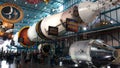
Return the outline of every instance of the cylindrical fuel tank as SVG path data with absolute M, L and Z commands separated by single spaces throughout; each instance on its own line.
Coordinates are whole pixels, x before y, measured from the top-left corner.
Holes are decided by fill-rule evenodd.
M 60 13 L 44 18 L 43 21 L 42 20 L 41 25 L 38 25 L 42 27 L 38 30 L 41 30 L 44 36 L 50 39 L 54 39 L 56 37 L 52 35 L 48 35 L 48 32 L 49 26 L 57 27 L 58 29 L 58 35 L 60 35 L 64 33 L 65 32 L 66 32 L 65 28 L 62 24 L 61 19 L 61 17 L 63 13 L 64 12 Z
M 119 54 L 115 52 L 117 51 L 113 48 L 108 46 L 108 47 L 103 43 L 100 41 L 101 42 L 98 41 L 94 43 L 91 44 L 91 40 L 86 40 L 84 41 L 78 41 L 72 44 L 69 50 L 69 54 L 74 62 L 79 64 L 79 62 L 82 62 L 80 61 L 85 62 L 87 63 L 85 64 L 89 63 L 92 64 L 97 67 L 99 67 L 107 65 L 111 63 L 112 63 L 113 59 L 114 61 L 116 57 L 119 57 L 117 55 Z

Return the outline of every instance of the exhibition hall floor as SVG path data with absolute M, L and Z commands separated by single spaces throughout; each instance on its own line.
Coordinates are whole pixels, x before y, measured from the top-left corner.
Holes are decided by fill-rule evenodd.
M 26 63 L 22 62 L 18 64 L 14 63 L 16 62 L 10 63 L 9 64 L 6 60 L 2 60 L 1 62 L 0 60 L 0 68 L 67 68 L 65 67 L 60 66 L 62 67 L 58 66 L 51 67 L 50 65 L 36 63 L 30 62 Z

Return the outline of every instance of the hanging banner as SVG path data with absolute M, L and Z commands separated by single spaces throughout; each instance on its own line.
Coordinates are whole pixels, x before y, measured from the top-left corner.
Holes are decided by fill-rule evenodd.
M 78 32 L 79 26 L 78 22 L 72 19 L 67 18 L 66 21 L 66 30 L 69 31 Z
M 41 2 L 41 0 L 26 0 L 28 3 L 33 4 L 37 4 Z
M 51 35 L 58 36 L 58 28 L 57 27 L 49 26 L 48 34 Z

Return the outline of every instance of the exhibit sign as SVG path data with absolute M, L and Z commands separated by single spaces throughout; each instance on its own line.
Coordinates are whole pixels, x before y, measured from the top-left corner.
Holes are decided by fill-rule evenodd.
M 48 34 L 51 35 L 58 36 L 58 27 L 49 26 Z
M 68 19 L 67 17 L 66 22 L 66 29 L 67 31 L 78 32 L 79 26 L 79 24 L 77 23 L 78 22 L 72 19 Z

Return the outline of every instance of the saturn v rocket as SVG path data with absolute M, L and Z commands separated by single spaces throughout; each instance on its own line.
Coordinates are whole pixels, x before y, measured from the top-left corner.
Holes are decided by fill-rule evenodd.
M 27 26 L 22 28 L 19 32 L 19 35 L 18 36 L 20 44 L 26 47 L 29 47 L 33 45 L 35 43 L 33 42 L 40 41 L 43 39 L 54 39 L 59 36 L 65 34 L 63 33 L 67 32 L 66 27 L 68 23 L 71 23 L 71 21 L 77 23 L 77 28 L 76 26 L 71 28 L 76 28 L 72 30 L 77 31 L 78 31 L 78 25 L 85 25 L 92 22 L 99 14 L 104 7 L 114 4 L 118 1 L 116 0 L 105 0 L 103 4 L 103 2 L 96 1 L 98 2 L 91 2 L 87 1 L 73 6 L 69 9 L 63 12 L 56 14 L 46 17 L 37 23 L 36 23 L 32 26 L 31 27 Z M 51 35 L 50 36 L 49 31 L 50 27 L 56 27 L 54 28 L 58 29 L 53 31 L 57 31 L 57 36 Z

